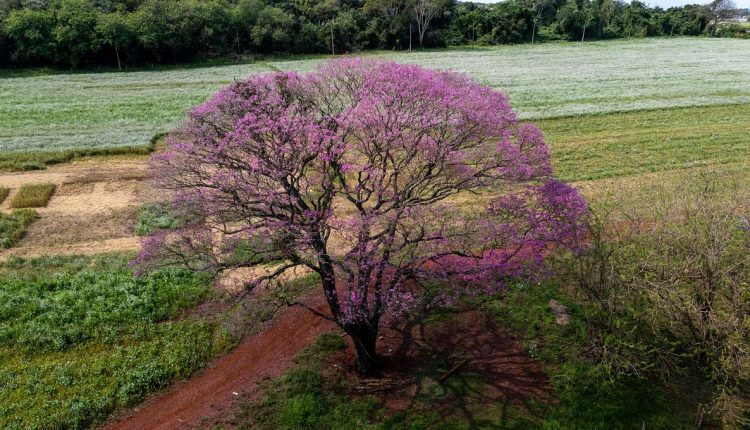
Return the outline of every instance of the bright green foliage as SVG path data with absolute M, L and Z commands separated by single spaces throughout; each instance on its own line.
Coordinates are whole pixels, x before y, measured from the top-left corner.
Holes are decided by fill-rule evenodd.
M 48 202 L 55 190 L 56 186 L 51 183 L 36 183 L 34 184 L 25 184 L 21 186 L 11 199 L 10 206 L 14 208 L 29 208 L 42 207 L 46 206 Z
M 169 205 L 160 203 L 147 203 L 142 206 L 138 215 L 138 219 L 134 230 L 136 235 L 141 236 L 149 235 L 158 230 L 169 229 L 173 229 L 179 227 L 183 222 L 171 214 Z
M 184 271 L 164 271 L 140 278 L 134 278 L 129 270 L 124 268 L 125 259 L 117 257 L 63 258 L 58 257 L 33 260 L 11 260 L 3 266 L 0 281 L 0 428 L 11 429 L 72 428 L 88 427 L 105 419 L 114 410 L 135 405 L 150 393 L 192 373 L 211 357 L 212 325 L 193 319 L 175 319 L 181 310 L 198 304 L 207 294 L 207 279 Z
M 15 209 L 10 214 L 0 213 L 0 248 L 9 248 L 16 244 L 23 236 L 28 227 L 37 217 L 36 211 L 32 209 Z

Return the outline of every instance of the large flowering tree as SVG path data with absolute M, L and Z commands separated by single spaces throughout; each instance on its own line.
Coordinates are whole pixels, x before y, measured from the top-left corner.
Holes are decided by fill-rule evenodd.
M 432 300 L 500 289 L 503 280 L 540 266 L 551 247 L 573 245 L 587 209 L 584 201 L 574 189 L 553 179 L 550 157 L 541 132 L 532 125 L 519 123 L 505 95 L 459 74 L 376 60 L 346 59 L 325 63 L 318 71 L 306 74 L 278 73 L 256 76 L 230 85 L 191 112 L 186 123 L 170 137 L 169 148 L 153 158 L 156 183 L 171 195 L 174 210 L 187 222 L 177 230 L 159 232 L 145 240 L 137 264 L 181 263 L 200 270 L 223 271 L 281 261 L 264 274 L 247 280 L 247 288 L 274 287 L 274 280 L 296 266 L 304 266 L 319 274 L 332 319 L 352 338 L 363 370 L 373 369 L 379 324 L 384 316 L 404 311 L 425 299 L 420 288 L 426 280 L 443 279 L 441 294 L 429 294 Z

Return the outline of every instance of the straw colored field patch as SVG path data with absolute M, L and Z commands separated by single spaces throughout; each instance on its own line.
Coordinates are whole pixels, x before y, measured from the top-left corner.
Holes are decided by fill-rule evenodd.
M 22 185 L 12 198 L 10 204 L 12 208 L 32 208 L 45 207 L 54 193 L 56 185 L 51 183 L 35 183 Z

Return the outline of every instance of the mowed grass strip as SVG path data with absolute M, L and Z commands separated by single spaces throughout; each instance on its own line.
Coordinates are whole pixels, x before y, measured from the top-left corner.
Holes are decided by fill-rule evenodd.
M 701 167 L 719 166 L 737 163 L 750 163 L 750 105 L 737 105 L 666 109 L 624 113 L 593 115 L 542 120 L 536 122 L 545 135 L 553 155 L 556 175 L 563 180 L 571 182 L 594 180 Z
M 10 192 L 10 188 L 4 186 L 0 186 L 0 203 L 1 203 L 6 199 Z
M 33 184 L 26 184 L 22 185 L 12 198 L 10 204 L 12 208 L 29 208 L 42 207 L 46 206 L 48 202 L 55 190 L 56 186 L 51 183 L 35 183 Z
M 16 244 L 24 235 L 28 227 L 37 217 L 36 211 L 32 209 L 15 209 L 10 214 L 0 213 L 0 248 L 5 249 L 10 248 Z

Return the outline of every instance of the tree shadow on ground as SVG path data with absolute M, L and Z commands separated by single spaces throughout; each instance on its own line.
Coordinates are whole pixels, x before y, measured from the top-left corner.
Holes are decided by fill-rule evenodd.
M 376 378 L 358 378 L 351 394 L 373 394 L 381 401 L 388 413 L 412 415 L 429 411 L 436 419 L 451 418 L 456 419 L 472 428 L 492 429 L 523 428 L 532 420 L 539 419 L 545 403 L 553 402 L 549 380 L 540 363 L 531 358 L 515 338 L 492 319 L 478 311 L 471 310 L 448 315 L 425 323 L 411 323 L 383 329 L 379 342 L 379 353 L 382 359 L 382 371 Z M 519 416 L 526 425 L 519 423 Z

